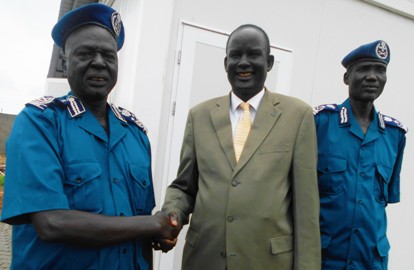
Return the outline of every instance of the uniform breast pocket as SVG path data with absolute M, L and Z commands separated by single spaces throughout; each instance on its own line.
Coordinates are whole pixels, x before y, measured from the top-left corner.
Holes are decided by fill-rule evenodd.
M 103 208 L 103 192 L 100 177 L 102 173 L 101 168 L 98 163 L 90 162 L 80 163 L 65 164 L 64 167 L 65 176 L 64 185 L 64 190 L 69 202 L 70 208 L 80 210 L 97 213 L 101 212 Z
M 377 164 L 376 167 L 376 175 L 374 183 L 374 192 L 376 200 L 380 203 L 385 204 L 388 202 L 388 188 L 392 175 L 393 170 L 391 167 L 383 165 L 384 164 Z
M 149 201 L 151 198 L 152 190 L 152 186 L 150 177 L 149 172 L 149 168 L 136 164 L 131 163 L 129 166 L 130 175 L 132 180 L 132 194 L 133 198 L 132 198 L 135 208 L 137 214 L 150 214 L 152 208 L 151 207 Z
M 318 160 L 317 171 L 318 169 L 318 180 L 319 190 L 321 195 L 328 195 L 341 193 L 343 191 L 345 178 L 345 172 L 347 168 L 347 160 L 341 158 L 333 157 L 319 157 Z

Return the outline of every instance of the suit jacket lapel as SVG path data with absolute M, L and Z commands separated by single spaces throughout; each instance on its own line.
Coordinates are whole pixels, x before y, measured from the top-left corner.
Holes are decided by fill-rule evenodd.
M 216 132 L 222 148 L 225 154 L 230 165 L 233 169 L 236 165 L 235 152 L 234 153 L 232 130 L 232 126 L 230 118 L 230 95 L 222 98 L 217 101 L 217 107 L 211 111 L 211 118 Z
M 280 116 L 282 111 L 275 107 L 280 102 L 275 94 L 271 94 L 267 89 L 262 100 L 253 123 L 241 156 L 233 173 L 233 177 L 239 172 L 250 159 L 257 150 L 264 140 L 277 121 Z

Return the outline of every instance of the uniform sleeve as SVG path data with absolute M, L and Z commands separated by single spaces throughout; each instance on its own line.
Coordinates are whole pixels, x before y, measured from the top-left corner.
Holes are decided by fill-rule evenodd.
M 406 143 L 406 139 L 405 134 L 401 132 L 401 136 L 399 141 L 397 158 L 394 167 L 393 173 L 388 188 L 388 192 L 389 196 L 388 199 L 388 203 L 398 203 L 400 200 L 400 174 L 403 160 L 403 156 Z
M 57 124 L 55 112 L 48 110 L 43 111 L 36 108 L 29 107 L 24 109 L 16 118 L 9 138 L 6 145 L 6 154 L 7 158 L 6 163 L 6 174 L 4 192 L 4 203 L 2 213 L 2 221 L 11 224 L 18 224 L 30 222 L 26 214 L 40 211 L 56 209 L 68 209 L 69 207 L 67 199 L 64 193 L 62 181 L 63 177 L 63 170 L 60 162 L 59 153 L 59 148 L 57 136 Z
M 145 143 L 148 155 L 148 157 L 150 160 L 150 166 L 148 167 L 148 171 L 149 179 L 151 183 L 151 190 L 149 195 L 148 196 L 148 200 L 146 201 L 146 205 L 145 210 L 146 208 L 146 214 L 150 215 L 155 206 L 155 200 L 154 187 L 152 171 L 152 165 L 151 146 L 147 136 L 146 135 L 142 135 L 145 136 Z
M 294 218 L 295 246 L 294 254 L 295 258 L 294 263 L 294 270 L 316 270 L 321 268 L 321 254 L 319 220 L 319 195 L 317 183 L 317 148 L 315 124 L 311 108 L 304 113 L 295 143 L 292 173 L 293 180 Z
M 187 120 L 183 141 L 180 157 L 180 163 L 177 175 L 177 177 L 167 189 L 164 205 L 163 205 L 162 209 L 168 213 L 174 211 L 178 214 L 182 223 L 187 225 L 189 216 L 193 211 L 196 195 L 198 191 L 198 178 L 199 174 L 198 170 L 194 137 L 192 116 L 190 110 Z

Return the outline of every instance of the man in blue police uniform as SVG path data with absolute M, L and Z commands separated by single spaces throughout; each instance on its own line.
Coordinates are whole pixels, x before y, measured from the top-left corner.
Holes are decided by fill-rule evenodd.
M 388 203 L 397 203 L 400 199 L 400 174 L 406 140 L 405 135 L 407 129 L 398 121 L 377 111 L 373 103 L 381 94 L 386 83 L 387 66 L 390 60 L 390 49 L 384 41 L 379 40 L 359 47 L 351 52 L 341 61 L 346 70 L 344 77 L 344 83 L 349 86 L 349 97 L 342 105 L 331 104 L 318 106 L 314 111 L 318 137 L 318 177 L 321 206 L 320 221 L 323 263 L 321 268 L 326 270 L 351 269 L 367 270 L 372 269 L 387 269 L 389 251 L 390 247 L 386 234 L 387 221 L 385 209 Z
M 108 95 L 117 82 L 118 64 L 117 51 L 122 48 L 124 40 L 124 29 L 119 13 L 104 4 L 90 4 L 72 11 L 63 16 L 52 30 L 54 42 L 64 50 L 68 81 L 71 89 L 68 95 L 59 98 L 45 97 L 29 103 L 17 117 L 7 143 L 7 170 L 2 221 L 13 225 L 13 245 L 11 269 L 58 269 L 62 270 L 83 269 L 152 269 L 152 237 L 175 239 L 177 233 L 170 223 L 168 216 L 161 212 L 151 215 L 154 204 L 149 142 L 144 126 L 134 115 L 126 110 L 107 103 Z

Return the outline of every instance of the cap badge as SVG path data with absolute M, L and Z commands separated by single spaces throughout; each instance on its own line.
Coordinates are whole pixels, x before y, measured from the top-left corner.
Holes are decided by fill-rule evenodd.
M 377 56 L 381 59 L 386 59 L 388 56 L 388 49 L 386 43 L 384 41 L 380 41 L 377 45 L 376 48 L 376 52 Z
M 117 37 L 119 37 L 120 33 L 121 33 L 122 23 L 121 16 L 118 12 L 114 12 L 111 17 L 112 27 Z

